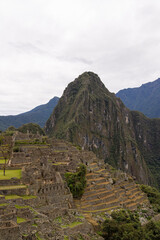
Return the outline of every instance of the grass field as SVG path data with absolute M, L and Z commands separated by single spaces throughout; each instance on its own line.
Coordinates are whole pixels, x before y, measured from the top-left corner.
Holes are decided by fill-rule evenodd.
M 1 169 L 0 172 L 0 180 L 5 180 L 10 179 L 14 177 L 20 179 L 21 177 L 21 169 L 13 170 L 6 170 L 5 173 L 5 177 L 3 174 L 3 169 Z
M 25 188 L 28 186 L 24 185 L 13 185 L 9 186 L 0 186 L 0 190 L 5 190 L 18 189 Z
M 22 198 L 23 200 L 27 200 L 34 199 L 38 196 L 26 195 L 19 196 L 17 195 L 9 195 L 5 196 L 5 199 L 8 200 Z
M 17 224 L 19 224 L 26 221 L 27 220 L 19 217 L 17 217 Z
M 4 158 L 0 158 L 0 164 L 4 164 L 5 162 Z M 6 161 L 7 164 L 8 160 L 8 158 Z

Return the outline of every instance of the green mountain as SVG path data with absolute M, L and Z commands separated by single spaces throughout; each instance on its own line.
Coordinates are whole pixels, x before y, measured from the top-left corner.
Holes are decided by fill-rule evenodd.
M 120 98 L 127 107 L 132 110 L 136 110 L 141 112 L 145 114 L 147 117 L 152 118 L 160 118 L 160 78 L 156 80 L 157 81 L 147 83 L 142 85 L 141 87 L 124 89 L 119 91 L 116 95 L 116 96 Z
M 47 120 L 51 114 L 54 108 L 58 102 L 59 98 L 57 97 L 55 97 L 52 99 L 46 104 L 41 105 L 36 107 L 30 111 L 20 114 L 16 115 L 2 116 L 0 116 L 0 130 L 2 131 L 6 130 L 9 126 L 13 126 L 17 128 L 24 124 L 29 123 L 35 123 L 41 126 L 43 128 Z
M 131 111 L 122 103 L 122 101 L 113 94 L 108 91 L 97 75 L 91 72 L 85 72 L 68 85 L 49 119 L 46 123 L 45 128 L 46 133 L 50 136 L 54 136 L 60 139 L 65 139 L 85 149 L 91 150 L 111 165 L 128 173 L 135 177 L 138 181 L 147 184 L 151 184 L 160 187 L 160 119 L 149 119 L 139 112 Z

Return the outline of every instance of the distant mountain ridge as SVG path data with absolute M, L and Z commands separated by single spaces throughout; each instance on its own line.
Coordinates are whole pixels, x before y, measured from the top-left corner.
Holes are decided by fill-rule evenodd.
M 116 96 L 120 98 L 127 107 L 132 110 L 136 110 L 141 112 L 150 118 L 160 118 L 160 78 L 156 80 L 155 81 L 144 84 L 141 87 L 124 89 L 119 91 L 116 95 Z
M 40 105 L 29 111 L 21 114 L 15 115 L 4 116 L 0 116 L 0 130 L 2 131 L 6 130 L 9 126 L 13 126 L 17 128 L 24 124 L 29 123 L 35 123 L 43 127 L 50 116 L 53 110 L 57 104 L 59 99 L 58 97 L 54 97 L 46 104 L 44 104 Z

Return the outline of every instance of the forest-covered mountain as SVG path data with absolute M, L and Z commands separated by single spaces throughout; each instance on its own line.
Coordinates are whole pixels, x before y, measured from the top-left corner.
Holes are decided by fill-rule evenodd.
M 119 92 L 115 95 L 120 98 L 127 107 L 132 110 L 136 110 L 141 112 L 150 118 L 160 118 L 160 78 L 156 80 L 157 81 L 147 83 L 142 85 L 141 87 L 124 89 L 119 91 Z
M 61 139 L 65 139 L 75 144 L 80 146 L 84 149 L 88 149 L 92 151 L 116 168 L 121 169 L 134 176 L 135 176 L 138 181 L 147 184 L 152 184 L 160 187 L 160 119 L 149 119 L 139 112 L 131 111 L 127 108 L 125 106 L 122 101 L 113 94 L 108 91 L 97 75 L 91 72 L 85 72 L 68 85 L 48 121 L 45 126 L 46 133 L 50 136 L 54 136 Z
M 13 126 L 17 128 L 24 124 L 29 123 L 34 123 L 38 124 L 42 127 L 43 127 L 50 116 L 54 108 L 57 104 L 59 99 L 58 97 L 54 97 L 46 104 L 41 105 L 36 107 L 30 111 L 21 114 L 5 116 L 0 116 L 0 130 L 2 131 L 6 130 L 9 126 Z

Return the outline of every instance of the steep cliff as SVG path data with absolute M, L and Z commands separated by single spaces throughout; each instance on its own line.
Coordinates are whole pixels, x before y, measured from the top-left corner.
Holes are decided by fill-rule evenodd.
M 149 162 L 148 151 L 153 155 L 152 163 L 153 161 L 155 165 L 160 155 L 160 133 L 159 129 L 160 125 L 160 121 L 158 119 L 156 125 L 140 113 L 135 113 L 126 108 L 120 99 L 108 91 L 97 75 L 91 72 L 85 72 L 67 86 L 59 102 L 46 124 L 45 129 L 46 133 L 50 136 L 55 136 L 56 138 L 65 139 L 77 145 L 79 145 L 84 149 L 88 149 L 92 151 L 116 168 L 121 169 L 135 176 L 138 181 L 147 184 L 152 184 L 157 185 L 157 178 L 155 178 L 154 171 L 150 166 Z M 155 147 L 150 149 L 149 143 L 153 138 L 157 147 L 155 152 Z M 141 139 L 146 139 L 145 148 L 142 140 L 140 141 L 139 136 L 141 132 Z M 155 135 L 151 137 L 150 136 L 154 128 Z M 152 125 L 152 131 L 149 130 L 150 125 Z M 144 121 L 146 125 L 142 125 Z

